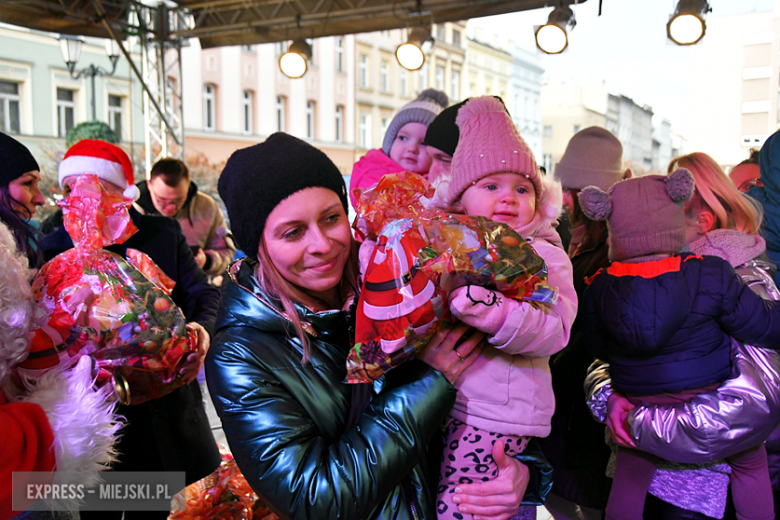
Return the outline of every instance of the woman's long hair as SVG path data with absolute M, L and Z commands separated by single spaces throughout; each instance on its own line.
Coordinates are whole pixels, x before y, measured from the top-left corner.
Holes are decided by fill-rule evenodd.
M 24 253 L 28 260 L 31 268 L 40 268 L 43 264 L 43 259 L 40 248 L 40 233 L 26 221 L 33 217 L 28 209 L 14 200 L 10 193 L 8 185 L 0 186 L 0 218 L 14 235 L 18 248 Z
M 309 309 L 314 312 L 329 311 L 329 307 L 325 302 L 306 293 L 299 287 L 289 282 L 279 273 L 266 249 L 262 235 L 257 254 L 258 262 L 255 272 L 255 278 L 267 296 L 275 300 L 273 303 L 280 305 L 291 324 L 295 334 L 303 346 L 303 363 L 306 364 L 311 354 L 311 344 L 306 329 L 309 325 L 302 320 L 296 308 L 296 303 Z M 352 290 L 357 299 L 359 270 L 358 253 L 358 244 L 353 239 L 351 250 L 343 272 L 341 286 Z
M 673 159 L 669 164 L 668 173 L 672 172 L 678 168 L 686 168 L 691 172 L 694 178 L 696 187 L 693 198 L 686 206 L 686 215 L 690 216 L 703 209 L 711 211 L 715 218 L 714 229 L 733 229 L 748 234 L 757 234 L 762 220 L 762 216 L 759 210 L 746 196 L 741 193 L 716 161 L 708 155 L 700 152 L 696 152 Z
M 573 228 L 581 225 L 584 226 L 584 232 L 580 244 L 580 248 L 586 250 L 599 244 L 604 241 L 608 232 L 606 221 L 594 221 L 588 218 L 583 212 L 579 203 L 578 193 L 581 191 L 577 189 L 570 189 L 569 192 L 573 201 L 574 206 L 570 216 L 571 224 Z

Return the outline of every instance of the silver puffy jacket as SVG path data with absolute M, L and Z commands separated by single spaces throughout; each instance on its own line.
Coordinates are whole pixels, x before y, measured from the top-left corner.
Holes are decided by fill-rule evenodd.
M 640 405 L 630 411 L 628 417 L 631 436 L 639 450 L 676 462 L 697 464 L 719 460 L 764 442 L 777 427 L 780 420 L 780 355 L 777 351 L 761 349 L 745 345 L 732 340 L 732 377 L 724 382 L 718 389 L 700 394 L 685 403 L 664 406 L 654 405 Z M 606 420 L 607 401 L 612 392 L 608 364 L 597 360 L 591 366 L 584 384 L 588 405 L 594 418 L 602 423 Z M 752 260 L 735 269 L 752 290 L 766 299 L 780 300 L 780 293 L 769 274 L 770 266 L 761 260 Z

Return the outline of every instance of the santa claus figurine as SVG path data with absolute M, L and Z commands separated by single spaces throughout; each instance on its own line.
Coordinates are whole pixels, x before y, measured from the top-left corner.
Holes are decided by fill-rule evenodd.
M 12 472 L 52 472 L 52 482 L 67 483 L 67 476 L 78 475 L 80 484 L 90 485 L 96 482 L 98 471 L 105 470 L 114 457 L 113 445 L 120 426 L 113 414 L 115 405 L 109 398 L 111 389 L 95 390 L 93 382 L 91 358 L 84 356 L 75 366 L 63 364 L 48 372 L 32 384 L 22 385 L 12 377 L 14 368 L 27 357 L 29 341 L 35 329 L 45 323 L 47 317 L 36 310 L 29 285 L 32 275 L 25 256 L 19 252 L 13 236 L 5 225 L 0 222 L 0 430 L 3 436 L 0 445 L 0 520 L 6 520 L 20 514 L 12 509 Z
M 400 219 L 388 224 L 379 237 L 366 269 L 356 323 L 355 343 L 379 342 L 383 352 L 389 354 L 404 348 L 411 338 L 422 336 L 443 313 L 442 299 L 434 285 L 423 272 L 416 267 L 417 253 L 428 244 L 408 219 Z

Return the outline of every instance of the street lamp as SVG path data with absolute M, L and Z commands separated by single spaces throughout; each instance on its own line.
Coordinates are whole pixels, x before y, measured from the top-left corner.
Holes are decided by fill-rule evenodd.
M 67 35 L 60 35 L 59 39 L 62 56 L 73 79 L 78 79 L 83 76 L 91 77 L 92 99 L 92 119 L 97 120 L 96 112 L 95 81 L 95 76 L 112 76 L 115 72 L 120 53 L 119 44 L 112 39 L 106 39 L 105 44 L 106 52 L 112 64 L 112 70 L 108 71 L 99 66 L 92 64 L 81 70 L 76 71 L 76 66 L 81 54 L 83 42 L 83 38 Z
M 425 61 L 425 55 L 422 49 L 424 43 L 433 40 L 430 31 L 424 27 L 415 27 L 409 34 L 406 42 L 398 46 L 396 52 L 396 57 L 399 64 L 404 68 L 411 71 L 419 70 L 423 65 Z
M 572 11 L 568 6 L 561 6 L 556 8 L 550 13 L 547 23 L 537 29 L 535 34 L 536 44 L 539 49 L 548 54 L 558 54 L 564 51 L 568 45 L 568 41 L 566 25 L 573 27 L 577 24 Z
M 675 43 L 679 45 L 693 45 L 702 39 L 706 31 L 706 26 L 704 18 L 706 14 L 712 10 L 707 0 L 680 0 L 676 8 L 674 13 L 670 18 L 667 24 L 667 36 Z
M 303 39 L 299 39 L 294 41 L 286 52 L 280 57 L 279 64 L 281 72 L 292 79 L 301 78 L 307 71 L 307 63 L 312 59 L 312 50 L 310 45 Z

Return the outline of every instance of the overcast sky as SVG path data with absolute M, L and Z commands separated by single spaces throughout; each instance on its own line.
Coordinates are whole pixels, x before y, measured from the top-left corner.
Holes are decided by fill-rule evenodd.
M 688 71 L 689 49 L 675 45 L 666 37 L 666 24 L 678 0 L 602 0 L 602 16 L 598 16 L 599 0 L 588 0 L 582 4 L 572 6 L 577 22 L 576 28 L 569 31 L 569 47 L 563 54 L 550 56 L 541 54 L 542 64 L 546 70 L 545 80 L 552 83 L 571 81 L 575 84 L 593 85 L 604 81 L 609 91 L 633 98 L 637 103 L 651 105 L 657 117 L 665 117 L 671 121 L 674 129 L 685 136 L 687 125 L 684 106 L 696 101 L 683 96 L 674 87 L 675 81 L 683 81 Z M 479 26 L 516 42 L 527 49 L 535 49 L 533 26 L 544 24 L 552 8 L 548 8 L 470 20 L 469 26 Z M 709 0 L 713 11 L 707 17 L 726 16 L 750 12 L 766 12 L 771 17 L 775 0 Z

